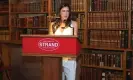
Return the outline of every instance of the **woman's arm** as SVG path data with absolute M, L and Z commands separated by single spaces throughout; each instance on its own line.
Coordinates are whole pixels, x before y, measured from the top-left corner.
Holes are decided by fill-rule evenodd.
M 72 21 L 72 24 L 74 28 L 74 35 L 77 36 L 78 36 L 78 25 L 76 21 Z
M 55 22 L 51 22 L 49 26 L 49 35 L 53 35 L 53 31 L 52 26 L 54 23 Z

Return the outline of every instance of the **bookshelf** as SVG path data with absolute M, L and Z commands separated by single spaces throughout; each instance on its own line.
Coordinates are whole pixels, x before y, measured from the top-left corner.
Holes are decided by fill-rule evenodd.
M 85 45 L 87 49 L 88 50 L 84 50 L 83 54 L 81 54 L 81 75 L 80 79 L 83 80 L 132 80 L 131 77 L 131 73 L 132 73 L 131 69 L 131 65 L 127 65 L 132 62 L 132 37 L 132 30 L 131 25 L 132 27 L 131 21 L 132 11 L 131 6 L 132 8 L 131 1 L 132 0 L 86 0 L 88 5 L 87 5 L 85 14 L 86 20 L 85 29 L 87 30 L 84 30 L 86 37 L 84 37 L 85 39 Z M 115 63 L 112 62 L 114 61 Z M 89 75 L 86 74 L 91 74 Z M 100 60 L 101 58 L 101 62 Z
M 58 10 L 60 4 L 64 3 L 68 3 L 71 5 L 72 19 L 78 21 L 78 29 L 79 27 L 78 35 L 79 39 L 81 42 L 83 50 L 82 54 L 80 56 L 79 60 L 81 61 L 80 66 L 81 73 L 80 74 L 80 80 L 109 80 L 107 79 L 116 80 L 132 80 L 130 76 L 131 76 L 133 72 L 130 65 L 127 65 L 131 63 L 133 55 L 132 56 L 133 44 L 133 4 L 132 0 L 10 0 L 7 2 L 3 2 L 5 1 L 0 2 L 0 40 L 4 41 L 7 40 L 12 41 L 16 41 L 20 42 L 21 40 L 20 34 L 48 34 L 48 27 L 50 22 L 54 19 L 59 17 Z M 99 73 L 94 73 L 97 71 Z M 91 74 L 89 75 L 87 77 L 87 74 Z
M 109 80 L 107 79 L 116 80 L 114 79 L 118 80 L 120 79 L 116 79 L 119 78 L 115 76 L 118 76 L 122 78 L 120 80 L 132 80 L 130 76 L 131 69 L 132 65 L 128 63 L 131 63 L 132 55 L 132 51 L 126 51 L 118 50 L 120 51 L 116 50 L 117 51 L 112 50 L 108 51 L 110 50 L 93 49 L 89 49 L 91 50 L 86 49 L 81 55 L 81 64 L 82 62 L 81 67 L 82 67 L 81 69 L 81 78 L 79 79 L 84 80 L 98 80 L 93 78 L 96 77 L 101 80 Z M 94 71 L 98 72 L 96 73 L 92 72 Z M 91 74 L 87 76 L 85 76 L 87 74 Z M 104 77 L 101 75 L 105 74 Z M 83 78 L 82 75 L 84 75 L 84 76 Z
M 0 40 L 9 40 L 9 34 L 10 36 L 9 31 L 9 19 L 8 21 L 9 17 L 9 8 L 8 3 L 9 5 L 8 1 L 0 1 Z
M 48 12 L 48 8 L 49 0 L 19 0 L 21 1 L 17 0 L 10 0 L 10 5 L 9 3 L 10 9 L 10 17 L 11 15 L 10 19 L 11 35 L 11 40 L 21 40 L 21 39 L 20 35 L 23 34 L 47 34 L 48 32 L 48 22 L 49 24 L 48 16 L 49 16 Z
M 58 18 L 59 14 L 58 13 L 59 5 L 64 3 L 68 3 L 71 4 L 72 18 L 73 20 L 77 20 L 78 21 L 80 26 L 79 27 L 79 38 L 82 44 L 84 44 L 85 40 L 84 42 L 85 38 L 84 40 L 85 33 L 84 30 L 85 30 L 84 26 L 86 23 L 85 18 L 85 12 L 86 6 L 82 4 L 86 4 L 86 1 L 82 0 L 66 0 L 68 1 L 62 0 L 8 0 L 6 6 L 4 1 L 1 1 L 5 4 L 2 4 L 0 8 L 1 12 L 0 13 L 2 16 L 0 16 L 1 19 L 0 24 L 1 22 L 0 28 L 3 29 L 1 28 L 6 29 L 4 28 L 8 29 L 9 32 L 5 31 L 2 30 L 1 34 L 10 34 L 8 35 L 9 39 L 7 40 L 14 40 L 16 41 L 21 40 L 20 34 L 48 34 L 48 28 L 49 24 L 53 18 Z M 6 13 L 7 15 L 4 14 Z M 58 1 L 58 5 L 57 3 Z M 7 24 L 8 22 L 8 26 Z M 83 34 L 84 36 L 82 36 Z

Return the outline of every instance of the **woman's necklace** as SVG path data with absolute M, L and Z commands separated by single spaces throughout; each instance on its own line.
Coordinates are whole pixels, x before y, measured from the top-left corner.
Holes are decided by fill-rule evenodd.
M 62 33 L 66 27 L 65 28 L 65 23 L 61 23 L 60 27 L 61 31 Z
M 63 32 L 65 28 L 66 27 L 60 27 L 61 32 L 63 33 Z

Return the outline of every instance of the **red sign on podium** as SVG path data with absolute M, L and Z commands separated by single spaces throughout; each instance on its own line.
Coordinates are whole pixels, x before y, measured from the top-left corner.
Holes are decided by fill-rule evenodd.
M 76 36 L 56 36 L 52 35 L 54 36 L 48 35 L 22 35 L 23 39 L 22 37 L 22 47 L 23 55 L 49 55 L 47 54 L 53 55 L 51 54 L 58 55 L 76 55 L 74 56 L 78 55 L 78 54 L 80 50 L 80 44 Z

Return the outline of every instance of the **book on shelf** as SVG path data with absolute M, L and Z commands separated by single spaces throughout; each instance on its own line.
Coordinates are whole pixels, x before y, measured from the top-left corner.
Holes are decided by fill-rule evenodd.
M 84 29 L 85 21 L 85 14 L 78 14 L 78 22 L 79 26 L 78 24 L 78 29 Z
M 133 60 L 132 62 L 133 54 L 131 51 L 127 51 L 129 52 L 126 52 L 126 64 L 127 62 L 126 67 L 128 69 L 132 69 L 133 68 L 132 65 Z

